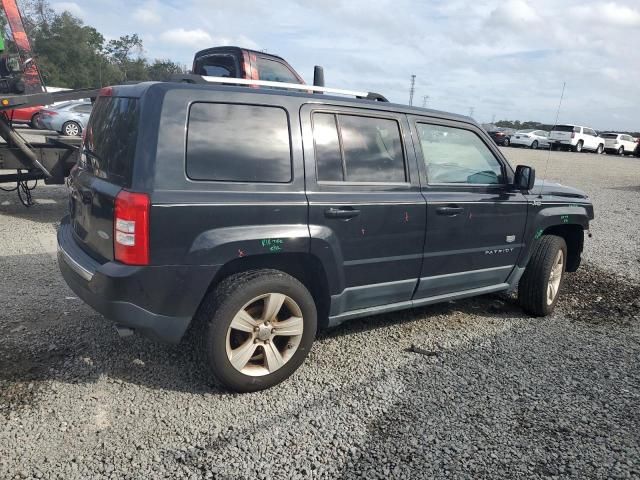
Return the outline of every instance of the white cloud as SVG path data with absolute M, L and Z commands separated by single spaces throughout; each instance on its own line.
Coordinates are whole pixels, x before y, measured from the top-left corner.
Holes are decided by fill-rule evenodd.
M 74 15 L 79 17 L 83 17 L 85 13 L 82 7 L 78 3 L 74 2 L 57 2 L 52 4 L 53 9 L 58 12 L 66 11 Z
M 571 11 L 573 16 L 585 22 L 595 25 L 608 25 L 616 27 L 640 27 L 640 10 L 613 2 L 590 5 L 582 5 L 574 7 Z
M 143 24 L 149 25 L 158 24 L 163 20 L 159 13 L 155 10 L 151 8 L 147 7 L 139 7 L 134 11 L 133 18 Z
M 167 30 L 161 34 L 160 38 L 165 41 L 177 45 L 193 47 L 201 47 L 204 45 L 213 45 L 213 39 L 209 33 L 201 29 L 195 29 L 189 30 L 182 28 Z M 221 40 L 226 41 L 226 38 Z

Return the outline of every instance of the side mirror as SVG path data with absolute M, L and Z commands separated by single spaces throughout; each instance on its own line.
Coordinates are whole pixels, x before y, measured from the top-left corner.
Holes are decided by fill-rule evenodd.
M 323 87 L 325 86 L 324 71 L 322 66 L 315 66 L 314 69 L 314 79 L 313 84 L 314 86 Z
M 514 181 L 514 187 L 519 190 L 524 190 L 529 191 L 533 189 L 535 181 L 535 169 L 529 166 L 522 165 L 518 165 L 516 169 Z

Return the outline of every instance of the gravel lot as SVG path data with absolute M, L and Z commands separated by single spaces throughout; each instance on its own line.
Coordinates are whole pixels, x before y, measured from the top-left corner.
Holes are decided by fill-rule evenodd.
M 509 296 L 488 296 L 355 321 L 320 336 L 306 364 L 289 381 L 269 391 L 246 395 L 227 394 L 207 384 L 187 345 L 168 346 L 137 338 L 119 339 L 110 325 L 76 298 L 60 278 L 55 260 L 55 225 L 66 209 L 66 195 L 64 187 L 41 187 L 33 193 L 39 204 L 28 211 L 17 204 L 16 194 L 0 194 L 0 478 L 547 478 L 639 478 L 640 474 L 640 247 L 637 215 L 640 210 L 640 159 L 552 152 L 547 178 L 584 189 L 592 195 L 597 214 L 580 273 L 570 275 L 557 313 L 548 319 L 527 318 Z M 543 176 L 547 152 L 505 148 L 512 164 L 531 164 Z

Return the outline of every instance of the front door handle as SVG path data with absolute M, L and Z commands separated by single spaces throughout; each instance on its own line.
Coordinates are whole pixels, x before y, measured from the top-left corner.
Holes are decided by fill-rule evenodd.
M 460 214 L 464 211 L 462 207 L 454 206 L 446 206 L 444 207 L 440 207 L 436 209 L 436 211 L 438 215 L 449 216 L 455 216 Z
M 325 217 L 332 218 L 348 219 L 359 215 L 361 210 L 354 209 L 351 207 L 345 207 L 341 208 L 329 208 L 324 211 Z

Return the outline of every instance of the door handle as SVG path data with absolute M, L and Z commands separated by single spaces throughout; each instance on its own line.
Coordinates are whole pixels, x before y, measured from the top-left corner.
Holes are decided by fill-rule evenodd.
M 325 217 L 332 218 L 336 218 L 347 219 L 352 218 L 360 214 L 360 210 L 354 209 L 351 207 L 346 207 L 342 208 L 329 208 L 324 211 Z
M 436 211 L 438 215 L 449 216 L 455 216 L 460 214 L 464 211 L 462 207 L 454 206 L 447 206 L 445 207 L 440 207 L 436 209 Z

